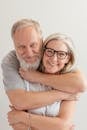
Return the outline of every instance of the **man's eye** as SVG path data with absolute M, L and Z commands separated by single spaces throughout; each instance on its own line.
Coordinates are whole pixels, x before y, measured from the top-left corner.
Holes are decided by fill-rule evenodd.
M 19 49 L 24 49 L 26 47 L 24 46 L 18 46 Z
M 29 46 L 33 48 L 37 46 L 37 43 L 33 43 Z

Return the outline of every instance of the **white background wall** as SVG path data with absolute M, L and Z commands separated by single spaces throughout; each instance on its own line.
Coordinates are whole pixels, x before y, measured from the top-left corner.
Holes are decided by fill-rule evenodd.
M 12 41 L 10 35 L 10 30 L 12 25 L 15 21 L 20 19 L 23 18 L 31 18 L 39 21 L 42 27 L 43 31 L 44 37 L 54 32 L 62 32 L 70 35 L 74 41 L 76 47 L 79 55 L 79 63 L 80 67 L 85 74 L 86 76 L 87 74 L 87 60 L 86 56 L 87 56 L 86 52 L 87 44 L 87 1 L 85 0 L 35 0 L 6 0 L 0 0 L 0 64 L 2 59 L 13 47 Z M 75 118 L 76 130 L 87 130 L 86 119 L 87 121 L 87 103 L 86 99 L 87 97 L 87 93 L 84 93 L 78 103 L 76 111 Z M 11 130 L 11 129 L 8 124 L 7 119 L 6 120 L 7 115 L 6 115 L 9 109 L 8 105 L 9 103 L 7 97 L 4 92 L 2 80 L 1 67 L 0 69 L 0 130 Z

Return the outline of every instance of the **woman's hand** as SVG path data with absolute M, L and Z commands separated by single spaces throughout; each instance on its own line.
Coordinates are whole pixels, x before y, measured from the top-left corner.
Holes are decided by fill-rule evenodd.
M 23 79 L 24 79 L 31 82 L 38 82 L 39 79 L 41 74 L 39 71 L 31 70 L 25 70 L 21 68 L 19 69 L 19 73 Z
M 25 70 L 21 68 L 19 70 L 19 74 L 20 74 L 22 78 L 28 81 L 29 81 L 29 75 L 30 75 L 28 70 Z

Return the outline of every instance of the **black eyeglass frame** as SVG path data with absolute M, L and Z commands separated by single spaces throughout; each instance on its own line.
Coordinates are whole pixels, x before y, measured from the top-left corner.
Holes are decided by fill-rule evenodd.
M 57 54 L 57 58 L 62 60 L 66 58 L 66 56 L 67 56 L 71 53 L 63 51 L 57 51 L 53 49 L 46 46 L 44 46 L 43 49 L 44 53 L 49 57 L 51 57 L 55 55 L 55 52 Z M 53 54 L 52 55 L 48 55 L 46 52 L 47 49 L 49 49 L 53 51 Z M 64 57 L 60 57 L 58 54 L 60 53 L 64 53 L 65 55 Z

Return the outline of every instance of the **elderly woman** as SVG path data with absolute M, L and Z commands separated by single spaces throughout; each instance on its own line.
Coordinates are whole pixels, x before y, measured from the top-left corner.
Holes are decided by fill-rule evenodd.
M 75 98 L 69 99 L 66 96 L 66 99 L 59 101 L 52 103 L 54 104 L 48 104 L 50 105 L 46 106 L 36 109 L 28 110 L 28 113 L 24 112 L 25 111 L 12 110 L 12 111 L 8 113 L 8 119 L 11 125 L 14 126 L 16 125 L 14 124 L 22 123 L 24 124 L 32 130 L 71 130 L 72 126 L 72 119 L 74 112 L 74 108 L 76 103 Z M 74 71 L 76 67 L 76 58 L 75 49 L 73 45 L 72 40 L 67 36 L 63 34 L 57 33 L 59 34 L 53 34 L 46 38 L 45 42 L 44 40 L 43 51 L 42 60 L 40 66 L 40 71 L 42 71 L 44 73 L 60 75 L 61 77 L 61 74 L 67 73 L 71 71 Z M 49 86 L 45 86 L 41 84 L 37 83 L 33 83 L 32 85 L 31 82 L 27 88 L 27 90 L 32 91 L 47 91 L 53 89 L 53 88 Z M 30 71 L 20 69 L 19 74 L 20 72 L 21 77 L 28 81 L 30 81 L 31 76 L 30 75 Z M 35 78 L 34 72 L 33 74 L 33 78 Z M 31 72 L 32 74 L 32 71 Z

